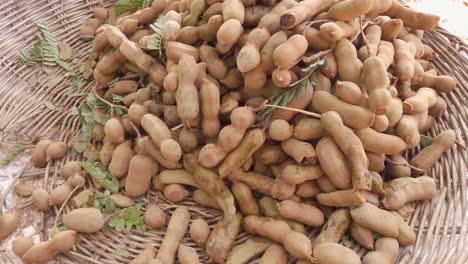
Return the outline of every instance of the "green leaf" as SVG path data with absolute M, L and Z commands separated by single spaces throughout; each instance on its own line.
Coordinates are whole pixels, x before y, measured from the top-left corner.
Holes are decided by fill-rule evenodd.
M 36 86 L 38 83 L 39 85 L 39 80 L 37 76 L 33 76 L 29 81 L 28 84 L 30 88 L 32 88 Z
M 54 111 L 59 111 L 59 108 L 57 107 L 52 103 L 48 101 L 47 100 L 44 104 L 49 110 Z
M 112 191 L 110 192 L 116 193 L 119 191 L 120 185 L 119 181 L 114 177 L 107 171 L 106 171 L 104 166 L 98 162 L 94 163 L 88 162 L 82 162 L 80 163 L 84 170 L 86 170 L 90 176 L 94 178 L 99 184 L 107 190 Z
M 12 147 L 2 155 L 2 157 L 0 160 L 0 168 L 3 168 L 9 164 L 21 153 L 25 150 L 25 145 L 30 144 L 34 141 L 31 139 L 29 140 L 19 140 L 15 143 L 13 147 Z
M 120 15 L 128 11 L 132 11 L 138 9 L 143 5 L 144 1 L 145 0 L 119 0 L 118 2 L 117 0 L 116 10 L 116 14 L 119 15 Z
M 113 94 L 112 93 L 113 104 L 120 104 L 122 101 L 123 103 L 124 97 L 119 95 Z
M 58 76 L 48 81 L 47 84 L 48 88 L 52 89 L 53 88 L 61 82 L 63 81 L 64 77 L 65 76 Z
M 79 115 L 80 113 L 77 107 L 75 106 L 73 106 L 70 111 L 71 111 L 71 115 Z
M 433 143 L 434 139 L 432 137 L 425 135 L 420 135 L 420 141 L 419 143 L 422 149 L 423 149 L 429 146 Z
M 116 254 L 119 256 L 125 257 L 126 258 L 130 256 L 130 254 L 127 250 L 123 249 L 118 249 L 115 251 L 115 255 Z

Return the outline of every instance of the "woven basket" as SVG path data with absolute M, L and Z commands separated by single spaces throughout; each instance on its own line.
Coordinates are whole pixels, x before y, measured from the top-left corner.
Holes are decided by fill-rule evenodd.
M 1 144 L 0 153 L 11 147 L 16 140 L 29 136 L 54 136 L 63 141 L 68 141 L 79 130 L 79 119 L 69 113 L 72 106 L 79 106 L 83 103 L 84 97 L 69 97 L 66 93 L 66 88 L 70 86 L 68 79 L 55 86 L 42 85 L 31 89 L 27 82 L 34 76 L 39 76 L 40 82 L 45 84 L 59 74 L 64 74 L 63 70 L 56 67 L 51 75 L 40 74 L 41 68 L 21 65 L 16 60 L 17 53 L 34 40 L 36 28 L 34 24 L 40 21 L 44 22 L 59 41 L 64 41 L 72 46 L 80 54 L 78 58 L 81 63 L 91 44 L 78 40 L 78 27 L 91 16 L 91 10 L 101 2 L 96 0 L 0 0 L 0 68 L 0 140 Z M 438 196 L 430 202 L 419 203 L 410 223 L 417 233 L 416 245 L 401 249 L 398 263 L 467 263 L 468 251 L 464 246 L 468 241 L 468 201 L 466 188 L 468 157 L 465 147 L 468 133 L 468 45 L 459 38 L 440 28 L 424 35 L 423 41 L 434 49 L 438 54 L 434 64 L 439 73 L 454 76 L 458 81 L 457 89 L 453 93 L 441 95 L 448 103 L 448 112 L 439 118 L 429 133 L 432 137 L 444 129 L 453 128 L 457 134 L 458 144 L 442 157 L 439 163 L 430 171 L 430 175 L 436 180 L 439 191 Z M 89 235 L 81 234 L 75 251 L 57 256 L 57 260 L 62 263 L 126 263 L 150 244 L 158 248 L 164 235 L 164 231 L 148 231 L 142 234 L 136 232 L 128 234 L 118 233 L 112 229 Z M 6 202 L 6 208 L 16 210 L 20 215 L 20 228 L 11 236 L 9 241 L 0 246 L 0 263 L 21 263 L 10 250 L 12 237 L 24 235 L 32 235 L 31 228 L 43 237 L 52 223 L 58 208 L 45 214 L 37 213 L 30 205 L 32 201 L 22 198 L 16 200 L 8 198 Z M 49 165 L 44 169 L 34 169 L 29 161 L 30 150 L 23 157 L 15 160 L 12 168 L 20 171 L 11 174 L 8 188 L 18 181 L 33 181 L 38 185 L 50 189 L 52 184 L 58 177 L 58 170 L 70 157 Z M 212 227 L 220 218 L 222 213 L 217 210 L 200 207 L 190 199 L 181 203 L 189 207 L 193 219 L 204 217 Z M 158 203 L 169 215 L 177 206 L 165 200 L 160 193 L 150 192 L 146 199 Z M 200 255 L 202 263 L 209 263 L 208 259 L 202 250 L 187 236 L 182 242 L 196 248 Z M 243 233 L 238 236 L 236 243 L 241 243 L 251 236 L 247 233 Z M 61 110 L 52 111 L 43 104 L 47 101 L 51 102 Z M 352 248 L 361 255 L 367 251 L 355 243 Z M 90 92 L 94 82 L 87 82 L 83 88 Z M 114 1 L 106 1 L 103 6 L 110 7 Z M 317 233 L 317 229 L 309 235 L 312 239 Z M 405 154 L 411 157 L 417 149 Z M 65 212 L 71 211 L 72 207 L 66 207 Z M 0 190 L 4 194 L 10 190 Z M 128 256 L 121 252 L 129 252 Z

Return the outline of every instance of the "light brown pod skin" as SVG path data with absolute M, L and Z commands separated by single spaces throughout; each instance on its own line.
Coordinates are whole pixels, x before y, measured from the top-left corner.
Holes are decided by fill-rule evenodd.
M 150 136 L 156 146 L 161 147 L 161 153 L 164 158 L 170 161 L 175 161 L 179 160 L 182 152 L 180 146 L 176 146 L 172 149 L 169 149 L 166 153 L 166 151 L 162 149 L 162 144 L 163 142 L 171 139 L 171 133 L 169 129 L 165 123 L 161 119 L 154 115 L 150 114 L 147 114 L 142 117 L 141 125 L 143 128 Z
M 52 142 L 47 148 L 46 152 L 47 160 L 54 160 L 63 158 L 66 154 L 67 149 L 67 145 L 63 142 Z
M 199 114 L 199 97 L 198 92 L 194 84 L 198 74 L 198 67 L 196 66 L 196 62 L 194 58 L 188 55 L 184 54 L 181 58 L 177 67 L 178 87 L 176 93 L 177 111 L 179 116 L 184 123 L 188 121 L 195 120 Z
M 290 184 L 285 181 L 282 176 L 282 172 L 287 165 L 292 164 L 292 162 L 290 161 L 286 161 L 279 165 L 275 165 L 271 167 L 272 172 L 276 178 L 275 179 L 272 186 L 271 191 L 271 196 L 276 199 L 282 200 L 289 199 L 293 199 L 292 196 L 294 196 L 295 186 L 294 184 Z
M 50 205 L 62 205 L 63 203 L 76 186 L 80 186 L 81 184 L 85 182 L 85 180 L 83 176 L 78 173 L 75 174 L 69 177 L 65 183 L 57 187 L 50 192 L 48 200 Z M 78 185 L 75 183 L 79 183 Z
M 134 155 L 133 151 L 131 148 L 131 142 L 128 141 L 121 144 L 116 147 L 112 154 L 112 158 L 108 168 L 109 171 L 114 177 L 119 178 L 126 176 L 129 169 L 130 161 Z
M 400 224 L 399 231 L 399 237 L 397 238 L 399 245 L 406 246 L 412 245 L 415 243 L 416 239 L 416 234 L 413 229 L 413 228 L 409 226 L 398 212 L 394 211 L 390 212 L 397 218 Z
M 317 245 L 313 250 L 313 256 L 317 261 L 318 263 L 331 264 L 360 264 L 361 262 L 360 258 L 353 250 L 346 247 L 340 244 L 331 242 L 327 242 Z
M 180 244 L 178 250 L 178 259 L 181 264 L 199 264 L 200 262 L 198 254 L 194 248 Z
M 361 192 L 357 191 L 353 191 L 351 188 L 347 190 L 340 190 L 332 192 L 324 193 L 317 194 L 316 198 L 319 203 L 327 206 L 342 207 L 349 207 L 363 205 L 366 200 L 364 196 Z
M 404 25 L 416 29 L 427 30 L 427 31 L 435 29 L 437 27 L 440 17 L 435 15 L 418 12 L 412 9 L 406 7 L 401 4 L 397 1 L 393 0 L 391 7 L 384 14 L 401 19 L 402 19 Z
M 169 184 L 164 187 L 163 193 L 165 198 L 172 202 L 179 202 L 184 200 L 189 194 L 189 193 L 182 185 L 178 184 Z
M 414 114 L 426 111 L 433 105 L 436 103 L 436 93 L 433 89 L 427 88 L 421 88 L 417 91 L 416 95 L 407 99 L 403 101 L 403 107 L 404 113 L 410 114 Z
M 323 176 L 316 179 L 317 184 L 320 190 L 320 192 L 326 193 L 333 192 L 339 190 L 331 181 L 329 177 Z
M 302 117 L 299 120 L 295 125 L 294 128 L 294 132 L 293 136 L 298 139 L 304 141 L 314 139 L 319 139 L 323 137 L 326 133 L 320 124 L 320 120 L 315 118 Z
M 207 63 L 207 69 L 208 71 L 215 79 L 220 80 L 226 77 L 226 75 L 228 71 L 228 69 L 224 61 L 219 58 L 219 55 L 216 49 L 208 45 L 203 44 L 205 45 L 200 46 L 199 51 L 200 58 L 203 62 Z
M 427 176 L 422 176 L 417 178 L 411 178 L 407 177 L 394 179 L 386 184 L 385 189 L 387 194 L 382 202 L 382 203 L 386 209 L 393 210 L 397 209 L 401 207 L 408 202 L 422 200 L 429 200 L 433 198 L 437 193 L 435 182 L 433 179 Z
M 41 264 L 46 263 L 54 259 L 54 254 L 55 252 L 50 249 L 49 248 L 49 241 L 45 241 L 37 244 L 32 247 L 23 255 L 22 260 L 26 263 L 36 263 Z
M 315 149 L 320 163 L 320 165 L 324 172 L 337 187 L 341 189 L 346 189 L 351 188 L 351 179 L 350 168 L 347 161 L 345 156 L 336 143 L 331 137 L 328 136 L 321 139 L 317 144 Z
M 283 243 L 284 246 L 287 251 L 292 255 L 299 258 L 305 259 L 309 259 L 312 254 L 312 248 L 311 243 L 309 238 L 303 234 L 298 232 L 292 231 L 284 238 Z
M 277 207 L 278 201 L 268 196 L 264 196 L 258 202 L 261 213 L 263 215 L 266 217 L 270 217 L 275 219 L 284 221 L 291 229 L 291 230 L 305 234 L 306 232 L 304 225 L 304 224 L 298 222 L 294 220 L 285 218 L 280 215 Z
M 404 41 L 399 39 L 394 39 L 393 43 L 395 50 L 395 68 L 396 72 L 399 76 L 399 80 L 404 81 L 411 80 L 414 74 L 414 57 L 410 50 L 410 45 Z
M 183 206 L 179 206 L 172 215 L 170 220 L 163 240 L 159 251 L 157 254 L 156 259 L 164 263 L 170 264 L 174 263 L 174 258 L 180 242 L 187 230 L 189 225 L 190 216 L 189 212 L 187 208 Z
M 251 156 L 262 146 L 266 139 L 265 134 L 262 129 L 251 129 L 246 135 L 238 147 L 227 156 L 218 168 L 218 172 L 220 177 L 224 178 L 234 170 L 238 168 Z
M 445 75 L 435 76 L 427 73 L 423 73 L 422 81 L 416 86 L 421 87 L 430 87 L 442 93 L 448 93 L 453 91 L 456 87 L 456 81 L 453 77 Z
M 334 52 L 337 64 L 338 69 L 338 73 L 341 81 L 349 81 L 357 84 L 361 75 L 361 71 L 362 65 L 361 61 L 358 59 L 357 54 L 356 48 L 354 46 L 348 39 L 342 39 L 337 42 Z
M 205 207 L 212 208 L 220 210 L 222 210 L 221 206 L 219 204 L 214 197 L 201 190 L 195 190 L 192 195 L 193 200 L 198 204 Z
M 350 225 L 351 219 L 348 209 L 338 209 L 330 215 L 327 221 L 322 228 L 320 233 L 314 241 L 314 245 L 323 243 L 330 242 L 338 243 L 343 235 L 348 229 Z
M 13 232 L 14 232 L 19 222 L 19 218 L 16 212 L 8 212 L 0 216 L 0 241 L 4 238 L 11 234 Z
M 403 114 L 399 122 L 396 124 L 395 129 L 396 134 L 404 140 L 407 144 L 407 148 L 412 148 L 418 145 L 420 140 L 420 135 L 418 127 L 419 127 L 419 120 L 417 116 Z
M 259 264 L 266 264 L 271 263 L 282 264 L 286 264 L 287 262 L 287 256 L 286 252 L 282 246 L 276 244 L 272 244 L 274 245 L 269 246 L 265 252 L 260 259 Z
M 308 43 L 306 39 L 301 35 L 297 34 L 292 36 L 284 43 L 280 45 L 274 50 L 273 55 L 273 59 L 278 69 L 283 70 L 295 64 L 298 59 L 304 54 L 308 47 Z
M 132 157 L 129 162 L 128 169 L 127 180 L 125 186 L 126 193 L 130 197 L 136 197 L 145 193 L 148 189 L 150 185 L 152 177 L 157 173 L 158 167 L 157 163 L 153 159 L 149 157 L 144 155 L 139 154 Z
M 283 200 L 278 205 L 278 209 L 281 216 L 292 219 L 310 226 L 321 226 L 324 222 L 324 216 L 321 210 L 311 205 L 306 204 L 302 203 L 298 203 L 290 200 Z
M 206 254 L 218 263 L 223 263 L 227 257 L 231 248 L 235 241 L 236 236 L 239 234 L 240 230 L 241 223 L 243 218 L 240 213 L 236 213 L 236 214 L 229 218 L 223 217 L 215 226 L 210 234 L 206 244 Z
M 287 183 L 295 185 L 300 184 L 306 181 L 315 179 L 323 175 L 323 171 L 319 165 L 302 166 L 295 164 L 287 165 L 283 168 L 281 174 L 281 178 Z
M 191 222 L 189 232 L 191 239 L 196 242 L 195 243 L 201 247 L 204 247 L 208 239 L 210 232 L 210 230 L 207 222 L 203 219 L 197 219 Z
M 115 118 L 111 118 L 106 122 L 104 127 L 106 136 L 108 140 L 114 144 L 120 144 L 124 142 L 125 138 L 125 134 L 124 129 L 120 121 L 121 120 L 119 120 Z
M 364 203 L 366 204 L 354 208 L 350 210 L 351 216 L 353 221 L 362 226 L 368 229 L 383 235 L 390 237 L 397 238 L 399 234 L 399 224 L 398 219 L 394 217 L 391 213 L 383 209 L 381 209 L 369 203 Z
M 320 27 L 320 35 L 326 40 L 330 42 L 338 41 L 339 40 L 355 34 L 359 31 L 359 24 L 356 20 L 352 20 L 348 22 L 339 21 L 329 22 L 324 23 Z
M 222 24 L 217 33 L 217 41 L 218 39 L 217 49 L 221 54 L 225 54 L 236 44 L 240 37 L 243 32 L 243 28 L 241 23 L 238 20 L 234 19 L 229 19 Z
M 385 114 L 387 111 L 392 97 L 390 93 L 386 88 L 390 86 L 390 82 L 386 72 L 386 68 L 383 60 L 375 56 L 373 56 L 365 60 L 362 67 L 362 75 L 360 79 L 360 86 L 367 91 L 368 95 L 368 107 L 370 110 L 378 115 Z
M 152 246 L 148 246 L 138 255 L 129 263 L 132 264 L 138 264 L 153 263 L 150 261 L 154 260 L 154 258 L 156 254 L 156 249 Z M 160 262 L 155 263 L 158 264 L 162 262 Z
M 365 108 L 347 103 L 339 99 L 335 96 L 325 91 L 316 91 L 313 97 L 311 106 L 319 112 L 324 113 L 330 111 L 336 111 L 342 119 L 345 124 L 350 127 L 356 129 L 362 129 L 371 126 L 374 121 L 375 115 L 370 111 Z
M 285 161 L 288 157 L 284 152 L 280 146 L 276 145 L 269 145 L 271 146 L 266 146 L 259 150 L 260 153 L 259 158 L 265 164 L 269 165 L 273 164 L 277 164 Z
M 291 137 L 293 134 L 294 129 L 293 128 L 287 121 L 280 119 L 278 119 L 271 122 L 269 129 L 269 136 L 273 139 L 279 141 L 283 141 Z
M 72 249 L 74 246 L 77 236 L 77 232 L 72 230 L 65 230 L 55 234 L 49 242 L 50 242 L 48 248 L 56 252 L 65 252 Z
M 389 121 L 387 117 L 388 116 L 382 115 L 376 115 L 374 121 L 374 122 L 371 128 L 377 131 L 378 132 L 384 132 L 387 130 Z
M 138 127 L 142 126 L 141 125 L 141 121 L 144 115 L 148 113 L 148 108 L 143 105 L 135 103 L 133 103 L 129 108 L 128 112 L 128 116 L 130 120 L 130 121 Z
M 235 173 L 228 176 L 228 179 L 232 181 L 240 181 L 248 185 L 250 189 L 265 195 L 271 196 L 271 190 L 273 186 L 273 179 L 270 177 L 260 174 L 252 172 L 246 172 L 248 173 L 241 172 L 243 173 Z
M 429 108 L 429 115 L 433 116 L 435 118 L 439 117 L 444 114 L 447 110 L 447 104 L 445 100 L 442 97 L 438 96 L 437 95 L 436 102 L 433 106 Z
M 368 168 L 370 171 L 379 172 L 383 171 L 385 167 L 385 157 L 387 157 L 383 154 L 370 152 L 366 152 L 366 154 L 368 161 Z
M 83 233 L 93 233 L 97 232 L 103 228 L 104 224 L 104 217 L 102 213 L 98 209 L 92 208 L 80 208 L 74 210 L 67 214 L 63 216 L 63 223 L 68 229 Z
M 12 246 L 12 250 L 18 257 L 22 257 L 33 245 L 34 247 L 34 241 L 32 237 L 20 237 L 13 241 Z
M 356 131 L 356 136 L 360 139 L 365 150 L 376 153 L 380 153 L 390 155 L 395 155 L 400 153 L 404 151 L 407 146 L 404 140 L 397 136 L 395 136 L 378 132 L 371 128 L 367 128 Z
M 27 197 L 31 195 L 33 190 L 35 189 L 34 185 L 25 183 L 19 183 L 15 185 L 14 190 L 15 194 L 16 194 L 22 197 Z
M 297 98 L 298 97 L 294 97 L 285 107 L 299 109 L 304 109 L 308 106 L 312 99 L 314 94 L 313 92 L 314 90 L 310 84 L 309 82 L 309 85 L 306 90 L 302 92 L 301 97 Z M 278 119 L 282 119 L 288 121 L 292 119 L 293 117 L 297 115 L 297 112 L 283 109 L 274 109 L 270 117 L 271 122 L 272 121 Z
M 110 198 L 118 207 L 125 208 L 129 207 L 134 205 L 135 203 L 132 199 L 124 195 L 120 194 L 112 194 L 110 197 Z
M 116 146 L 117 145 L 115 145 L 109 141 L 105 140 L 105 141 L 100 151 L 100 159 L 101 163 L 105 166 L 107 166 L 110 164 L 112 157 L 113 151 L 115 150 Z
M 258 215 L 259 211 L 258 206 L 252 194 L 252 192 L 248 186 L 244 183 L 240 182 L 233 182 L 231 186 L 231 190 L 238 205 L 243 215 Z
M 350 82 L 342 81 L 337 81 L 335 88 L 335 93 L 338 98 L 343 101 L 350 104 L 356 105 L 360 105 L 364 99 L 361 89 L 361 88 L 354 83 Z
M 375 251 L 370 252 L 366 254 L 363 258 L 363 264 L 373 264 L 375 263 L 390 264 L 394 263 L 397 258 L 399 254 L 399 244 L 397 240 L 393 238 L 385 237 L 380 237 L 375 244 Z
M 218 87 L 212 82 L 205 78 L 202 82 L 200 89 L 201 104 L 202 116 L 202 126 L 203 134 L 208 137 L 215 137 L 219 133 L 220 129 L 220 123 L 218 117 L 220 110 L 220 93 Z
M 178 140 L 178 141 L 180 145 L 184 151 L 189 153 L 194 151 L 198 145 L 198 139 L 196 133 L 184 127 L 179 135 Z
M 411 169 L 408 165 L 408 163 L 406 159 L 400 155 L 394 155 L 390 156 L 390 158 L 393 162 L 400 165 L 389 164 L 390 168 L 389 169 L 389 175 L 393 178 L 411 177 Z
M 32 159 L 34 166 L 38 168 L 42 168 L 46 166 L 47 164 L 47 156 L 46 152 L 48 147 L 53 143 L 53 141 L 48 139 L 45 139 L 38 142 L 35 147 L 32 155 Z
M 305 198 L 310 198 L 314 197 L 321 192 L 321 191 L 316 182 L 317 181 L 310 180 L 297 185 L 297 186 L 295 194 L 300 197 Z
M 268 217 L 246 216 L 243 220 L 243 227 L 246 232 L 259 235 L 281 243 L 283 239 L 287 236 L 287 234 L 291 232 L 291 229 L 286 222 Z
M 152 228 L 156 229 L 160 228 L 166 224 L 167 215 L 156 205 L 154 204 L 148 204 L 146 208 L 146 211 L 144 216 L 145 220 L 145 224 Z
M 328 112 L 323 114 L 322 113 L 321 122 L 322 126 L 332 137 L 348 159 L 351 165 L 351 173 L 352 185 L 355 190 L 369 190 L 371 181 L 368 171 L 368 161 L 362 144 L 358 137 L 354 134 L 352 130 L 344 125 L 339 115 L 335 112 Z
M 248 34 L 246 43 L 241 49 L 237 55 L 236 62 L 237 60 L 237 66 L 240 72 L 247 72 L 253 70 L 261 61 L 260 49 L 263 47 L 270 37 L 270 32 L 264 28 L 255 28 Z
M 34 204 L 39 210 L 43 211 L 47 211 L 49 208 L 50 207 L 49 202 L 49 193 L 43 189 L 35 189 L 32 193 L 32 199 L 34 203 Z
M 327 1 L 326 0 L 314 1 L 306 1 L 300 2 L 289 8 L 284 12 L 277 11 L 281 16 L 280 23 L 282 27 L 286 29 L 290 29 L 300 24 L 305 21 L 310 19 L 321 11 L 324 7 Z M 276 8 L 271 11 L 274 12 Z
M 125 95 L 130 94 L 137 91 L 138 84 L 136 81 L 132 80 L 123 80 L 116 82 L 112 88 L 112 92 L 115 94 L 120 95 Z
M 224 21 L 226 21 L 230 19 L 234 19 L 238 20 L 242 25 L 244 21 L 245 11 L 244 6 L 242 1 L 238 0 L 226 0 L 228 1 L 223 1 L 222 6 L 221 8 Z
M 317 156 L 315 150 L 311 144 L 294 138 L 289 139 L 281 142 L 281 146 L 284 152 L 291 156 L 295 161 L 301 165 L 306 165 L 315 164 L 317 160 Z
M 67 178 L 76 173 L 78 173 L 82 171 L 82 168 L 79 162 L 80 161 L 70 161 L 64 164 L 64 165 L 61 169 L 61 175 L 66 178 Z
M 353 238 L 355 240 L 361 245 L 367 249 L 368 249 L 372 250 L 374 246 L 374 241 L 373 232 L 368 229 L 361 226 L 354 221 L 352 221 L 351 224 L 350 228 L 351 232 L 351 235 Z
M 398 122 L 401 118 L 403 114 L 403 108 L 401 99 L 397 98 L 392 98 L 392 99 L 387 110 L 386 117 L 387 115 L 388 121 L 388 127 L 394 127 Z
M 374 0 L 348 0 L 342 1 L 337 3 L 333 5 L 327 13 L 326 16 L 329 19 L 344 21 L 349 21 L 355 18 L 365 14 L 371 10 L 374 4 Z

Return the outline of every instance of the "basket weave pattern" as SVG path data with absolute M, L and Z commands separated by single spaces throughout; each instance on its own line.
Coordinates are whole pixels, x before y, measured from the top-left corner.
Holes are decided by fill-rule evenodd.
M 44 22 L 59 41 L 64 41 L 72 46 L 80 55 L 78 64 L 85 60 L 91 43 L 78 40 L 78 29 L 91 15 L 91 9 L 99 5 L 99 1 L 79 0 L 0 0 L 0 84 L 0 142 L 11 143 L 25 135 L 36 136 L 49 136 L 54 133 L 58 134 L 61 141 L 68 142 L 80 127 L 78 116 L 71 115 L 69 110 L 73 105 L 78 107 L 84 102 L 84 97 L 68 97 L 65 89 L 71 85 L 68 79 L 53 87 L 42 85 L 31 89 L 28 84 L 28 80 L 37 75 L 43 84 L 61 74 L 66 72 L 59 67 L 54 68 L 54 72 L 49 75 L 43 74 L 38 66 L 25 66 L 16 62 L 16 54 L 35 39 L 35 23 Z M 468 263 L 468 250 L 463 247 L 468 241 L 468 221 L 467 174 L 468 155 L 465 147 L 468 135 L 468 46 L 462 40 L 442 29 L 439 28 L 424 35 L 424 43 L 432 47 L 439 55 L 433 63 L 439 73 L 454 76 L 458 82 L 456 91 L 441 96 L 448 102 L 448 112 L 438 119 L 428 134 L 434 136 L 445 129 L 452 128 L 456 131 L 458 144 L 443 156 L 429 174 L 438 184 L 439 193 L 435 199 L 418 205 L 410 223 L 417 233 L 417 241 L 415 245 L 401 250 L 398 263 Z M 80 235 L 76 250 L 56 257 L 62 263 L 127 263 L 149 244 L 159 247 L 164 235 L 164 231 L 146 231 L 143 235 L 136 232 L 128 234 L 118 233 L 112 229 L 90 235 Z M 48 165 L 46 169 L 39 170 L 28 165 L 20 178 L 45 178 L 50 190 L 50 183 L 58 179 L 58 169 L 72 157 Z M 192 219 L 204 217 L 212 227 L 222 215 L 221 211 L 201 207 L 190 199 L 181 203 L 189 207 Z M 152 202 L 157 202 L 169 215 L 176 207 L 159 193 L 151 192 L 146 199 Z M 201 257 L 201 264 L 210 262 L 202 250 L 187 235 L 182 242 L 197 249 Z M 61 111 L 51 111 L 43 105 L 47 101 L 52 102 Z M 246 240 L 250 235 L 242 232 L 235 242 L 240 243 Z M 354 242 L 353 249 L 361 255 L 365 253 L 364 249 Z M 83 90 L 90 91 L 95 83 L 89 81 L 83 86 Z M 119 250 L 127 250 L 131 256 L 122 256 L 118 254 Z M 412 156 L 420 150 L 416 149 L 405 154 Z M 320 230 L 314 230 L 308 237 L 313 238 Z M 114 1 L 106 1 L 103 6 L 110 7 Z M 55 213 L 49 212 L 45 216 L 53 219 Z M 65 213 L 73 209 L 67 206 Z M 56 214 L 59 208 L 54 208 Z

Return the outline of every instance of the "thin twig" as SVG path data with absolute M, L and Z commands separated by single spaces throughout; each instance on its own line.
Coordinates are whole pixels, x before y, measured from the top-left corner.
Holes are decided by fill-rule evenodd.
M 415 170 L 422 172 L 425 172 L 425 170 L 418 168 L 409 164 L 406 164 L 398 163 L 394 161 L 387 157 L 386 156 L 385 161 L 386 161 L 390 163 L 395 166 L 401 166 L 408 167 Z
M 54 226 L 57 233 L 58 231 L 58 226 L 57 228 L 58 219 L 59 219 L 62 212 L 69 200 L 72 196 L 76 190 L 77 190 L 82 187 L 79 185 L 78 184 L 66 198 L 62 205 L 61 206 L 56 216 L 54 223 Z
M 137 136 L 137 139 L 140 139 L 141 138 L 141 134 L 139 130 L 133 122 L 130 122 L 131 125 Z
M 308 57 L 303 57 L 303 62 L 305 63 L 309 63 L 319 58 L 323 55 L 326 55 L 334 50 L 333 48 L 329 48 L 331 49 L 324 50 L 314 54 Z
M 266 104 L 263 106 L 268 107 L 277 108 L 290 111 L 296 112 L 300 113 L 320 119 L 321 118 L 321 114 L 316 113 L 303 110 L 294 108 L 286 107 L 275 105 L 270 104 Z
M 119 108 L 127 112 L 128 112 L 128 108 L 126 106 L 118 105 L 111 103 L 99 95 L 96 91 L 96 89 L 93 93 L 97 98 L 112 108 Z
M 358 19 L 359 21 L 360 33 L 362 37 L 363 41 L 366 46 L 367 52 L 368 52 L 368 56 L 372 55 L 371 54 L 370 52 L 370 48 L 368 44 L 368 40 L 366 36 L 365 35 L 362 22 L 362 19 L 361 15 Z
M 184 123 L 183 125 L 182 123 L 178 125 L 172 128 L 171 127 L 171 131 L 175 131 L 183 127 L 184 127 Z

